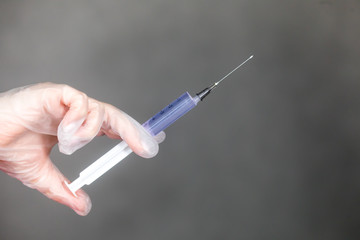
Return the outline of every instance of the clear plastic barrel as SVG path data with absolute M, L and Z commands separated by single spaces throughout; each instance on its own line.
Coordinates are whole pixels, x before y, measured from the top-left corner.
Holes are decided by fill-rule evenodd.
M 154 136 L 165 129 L 189 111 L 196 106 L 199 101 L 198 97 L 192 98 L 188 92 L 186 92 L 159 112 L 143 124 L 143 126 L 150 134 Z

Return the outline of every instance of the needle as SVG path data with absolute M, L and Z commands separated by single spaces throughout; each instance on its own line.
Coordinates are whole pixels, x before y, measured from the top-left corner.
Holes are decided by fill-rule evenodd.
M 218 84 L 220 83 L 230 75 L 243 65 L 248 61 L 253 58 L 253 55 L 251 55 L 251 56 L 235 68 L 227 74 L 221 79 L 210 86 L 206 88 L 200 92 L 196 94 L 199 98 L 201 100 L 203 100 L 211 91 L 212 90 L 217 87 Z
M 253 55 L 251 55 L 251 56 L 235 68 L 227 74 L 221 79 L 217 82 L 213 84 L 210 88 L 210 90 L 214 89 L 215 87 L 230 75 L 243 65 L 248 61 L 253 58 Z

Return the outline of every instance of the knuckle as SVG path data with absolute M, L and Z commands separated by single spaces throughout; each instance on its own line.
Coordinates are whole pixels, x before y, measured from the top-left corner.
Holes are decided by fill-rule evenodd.
M 99 102 L 92 100 L 91 99 L 90 104 L 91 108 L 96 109 L 100 109 L 101 108 L 101 104 Z

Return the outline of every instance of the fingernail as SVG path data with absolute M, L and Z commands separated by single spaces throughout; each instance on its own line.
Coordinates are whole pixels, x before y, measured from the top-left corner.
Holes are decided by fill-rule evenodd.
M 85 119 L 83 117 L 82 119 L 75 121 L 65 125 L 64 127 L 63 125 L 63 131 L 67 133 L 71 133 L 76 131 L 83 123 Z
M 152 139 L 148 140 L 142 140 L 141 142 L 144 150 L 143 157 L 149 158 L 154 157 L 158 152 L 158 148 L 159 150 L 158 144 Z
M 63 131 L 67 133 L 75 131 L 76 126 L 75 123 L 71 123 L 63 127 Z
M 85 208 L 83 209 L 79 209 L 77 208 L 73 210 L 78 214 L 82 216 L 84 216 L 88 215 L 91 210 L 92 206 L 92 204 L 90 198 L 87 194 L 83 193 L 80 193 L 79 196 L 80 197 L 84 199 L 81 201 L 85 201 Z
M 65 141 L 65 144 L 61 142 L 59 142 L 58 147 L 59 147 L 59 151 L 64 154 L 69 155 L 70 155 L 75 152 L 76 148 L 75 150 L 74 148 L 70 146 L 69 147 L 70 143 L 66 143 Z
M 153 136 L 151 136 L 149 132 L 141 125 L 136 121 L 129 116 L 128 115 L 128 119 L 136 126 L 139 131 L 139 135 L 142 147 L 144 151 L 141 154 L 142 157 L 147 158 L 151 158 L 155 156 L 158 153 L 159 147 L 156 141 Z
M 92 201 L 91 203 L 90 197 L 87 196 L 86 201 L 86 208 L 84 212 L 84 216 L 87 215 L 89 215 L 87 214 L 91 211 L 92 205 Z

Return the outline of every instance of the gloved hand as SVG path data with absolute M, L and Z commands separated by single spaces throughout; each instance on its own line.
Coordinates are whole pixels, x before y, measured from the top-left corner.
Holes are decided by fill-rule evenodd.
M 88 97 L 83 93 L 66 85 L 61 85 L 50 83 L 42 83 L 8 91 L 0 94 L 0 169 L 9 175 L 16 178 L 29 187 L 36 189 L 51 199 L 68 206 L 80 215 L 87 215 L 91 208 L 91 201 L 87 194 L 82 190 L 77 191 L 78 198 L 74 196 L 63 183 L 67 180 L 51 161 L 49 155 L 53 146 L 57 143 L 61 152 L 67 154 L 71 154 L 92 140 L 95 136 L 104 135 L 114 139 L 123 139 L 135 153 L 143 157 L 148 158 L 155 156 L 158 151 L 158 143 L 166 137 L 164 133 L 159 134 L 156 140 L 137 122 L 123 112 L 112 106 Z

